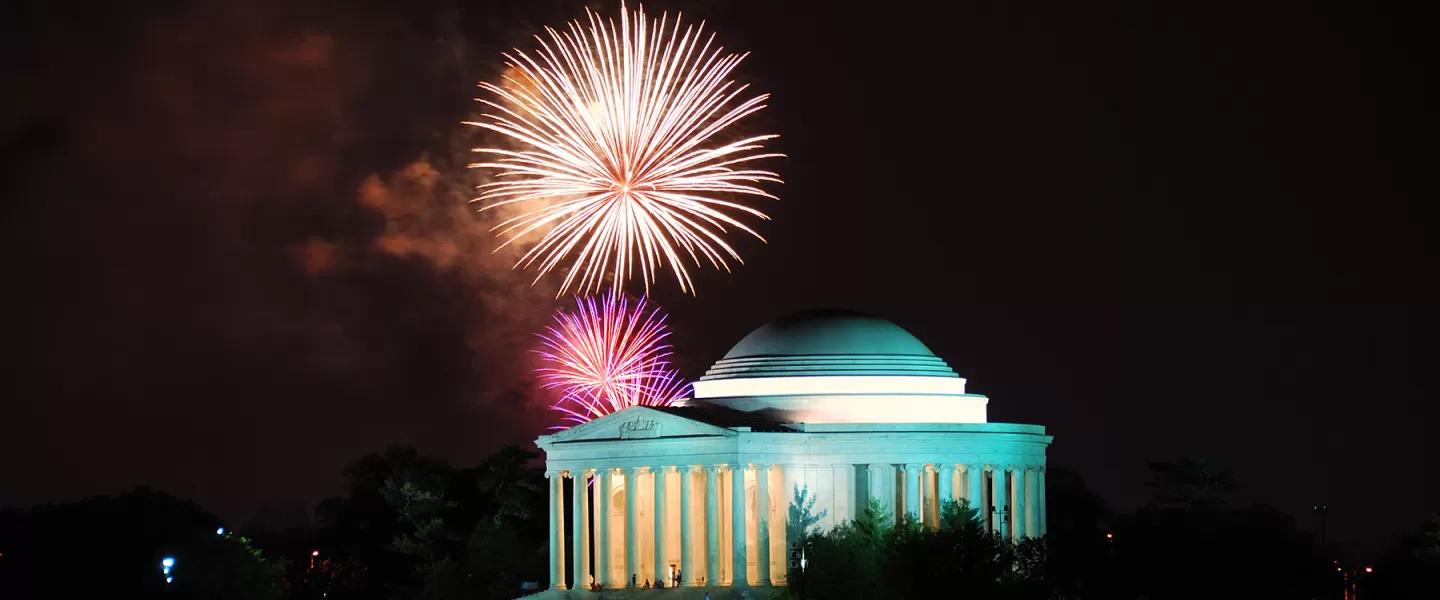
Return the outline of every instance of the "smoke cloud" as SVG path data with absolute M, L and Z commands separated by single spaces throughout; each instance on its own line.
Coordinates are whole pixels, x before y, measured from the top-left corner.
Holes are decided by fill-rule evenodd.
M 337 489 L 341 465 L 390 443 L 412 443 L 465 464 L 506 443 L 526 443 L 555 422 L 532 377 L 534 337 L 556 305 L 554 284 L 511 269 L 523 247 L 494 251 L 499 242 L 489 230 L 504 212 L 478 214 L 469 202 L 482 174 L 466 167 L 482 132 L 460 124 L 476 110 L 474 82 L 498 74 L 497 52 L 527 30 L 504 22 L 480 22 L 446 2 L 357 7 L 349 3 L 290 3 L 277 1 L 179 3 L 71 15 L 42 3 L 22 14 L 16 46 L 50 58 L 42 64 L 6 55 L 6 78 L 32 94 L 8 94 L 0 124 L 6 198 L 5 239 L 27 318 L 12 340 L 31 350 L 10 381 L 17 402 L 0 415 L 5 456 L 20 457 L 0 504 L 21 504 L 116 491 L 143 481 L 241 518 L 261 498 L 314 500 Z M 72 466 L 63 479 L 53 474 L 54 463 Z

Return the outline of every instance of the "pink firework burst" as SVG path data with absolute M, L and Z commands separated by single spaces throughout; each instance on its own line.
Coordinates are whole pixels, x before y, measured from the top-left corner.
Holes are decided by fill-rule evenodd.
M 560 398 L 552 407 L 573 424 L 580 424 L 631 406 L 667 406 L 686 396 L 690 385 L 680 379 L 669 364 L 670 346 L 663 341 L 670 334 L 659 309 L 650 307 L 644 297 L 632 303 L 622 295 L 611 292 L 600 298 L 577 297 L 574 311 L 557 311 L 552 324 L 540 335 L 542 346 L 537 352 L 546 364 L 537 371 L 544 388 L 560 390 Z

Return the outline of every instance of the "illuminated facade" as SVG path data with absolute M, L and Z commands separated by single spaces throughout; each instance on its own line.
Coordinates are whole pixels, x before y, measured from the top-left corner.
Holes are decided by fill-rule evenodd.
M 812 311 L 780 319 L 750 333 L 694 384 L 694 397 L 673 407 L 633 407 L 536 440 L 546 454 L 550 496 L 551 589 L 584 588 L 595 582 L 607 589 L 662 580 L 668 586 L 783 585 L 788 562 L 786 514 L 801 494 L 816 501 L 811 511 L 822 530 L 854 517 L 874 499 L 896 516 L 906 512 L 928 525 L 936 524 L 941 501 L 967 499 L 994 533 L 1015 538 L 1045 534 L 1045 461 L 1050 438 L 1040 425 L 988 423 L 986 396 L 965 393 L 965 381 L 908 332 L 883 319 L 846 311 Z

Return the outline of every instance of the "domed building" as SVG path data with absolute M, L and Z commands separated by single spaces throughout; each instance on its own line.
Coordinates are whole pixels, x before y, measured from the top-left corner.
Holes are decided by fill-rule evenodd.
M 851 311 L 823 310 L 795 314 L 764 325 L 743 338 L 694 385 L 693 397 L 676 406 L 629 408 L 536 440 L 546 456 L 550 490 L 550 560 L 552 589 L 584 588 L 596 583 L 607 588 L 661 581 L 666 586 L 783 585 L 787 574 L 790 537 L 798 537 L 798 528 L 786 524 L 792 506 L 823 530 L 853 518 L 874 500 L 895 518 L 905 513 L 929 526 L 938 523 L 940 504 L 947 500 L 967 500 L 994 534 L 1015 538 L 1045 535 L 1045 452 L 1052 439 L 1040 425 L 992 423 L 987 420 L 987 397 L 965 392 L 966 381 L 910 333 L 887 320 Z

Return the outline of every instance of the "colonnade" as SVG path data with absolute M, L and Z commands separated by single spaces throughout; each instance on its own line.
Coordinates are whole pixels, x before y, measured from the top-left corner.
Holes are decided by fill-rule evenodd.
M 569 585 L 584 588 L 595 582 L 608 589 L 646 581 L 685 586 L 732 585 L 776 585 L 783 584 L 786 546 L 785 518 L 790 490 L 782 488 L 773 507 L 770 496 L 771 477 L 779 477 L 782 485 L 793 480 L 785 469 L 799 470 L 816 466 L 715 464 L 559 470 L 548 472 L 551 588 L 566 589 L 566 535 L 572 546 Z M 878 499 L 898 515 L 901 510 L 928 526 L 938 525 L 942 501 L 966 499 L 991 532 L 1014 539 L 1045 534 L 1046 511 L 1044 466 L 1022 464 L 906 463 L 832 466 L 865 473 L 868 484 L 864 499 Z M 641 531 L 639 515 L 643 481 L 653 494 L 647 508 L 654 522 L 648 531 Z M 566 532 L 565 482 L 573 479 L 570 526 Z M 625 507 L 610 507 L 612 500 L 623 489 Z M 856 494 L 839 488 L 810 493 Z M 755 549 L 754 573 L 750 573 L 749 548 Z M 676 511 L 667 510 L 672 497 L 679 504 Z M 593 488 L 595 524 L 590 523 Z M 772 573 L 772 552 L 780 565 Z M 642 556 L 642 545 L 653 551 Z
M 1045 467 L 1041 465 L 995 463 L 907 463 L 902 465 L 872 464 L 867 466 L 869 483 L 868 498 L 882 500 L 892 518 L 905 514 L 927 526 L 938 526 L 941 508 L 945 501 L 967 501 L 987 530 L 1012 539 L 1043 536 L 1046 532 Z

